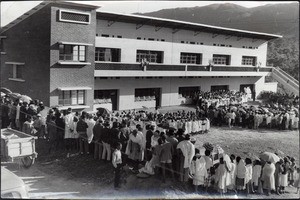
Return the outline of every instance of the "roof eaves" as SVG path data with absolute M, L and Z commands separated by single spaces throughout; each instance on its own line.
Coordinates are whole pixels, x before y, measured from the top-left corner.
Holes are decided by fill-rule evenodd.
M 267 38 L 271 38 L 273 39 L 278 38 L 282 38 L 282 36 L 280 35 L 271 34 L 267 33 L 257 32 L 244 30 L 229 28 L 204 24 L 189 22 L 177 20 L 168 19 L 155 17 L 145 16 L 138 15 L 132 14 L 124 14 L 112 12 L 101 11 L 97 11 L 97 13 L 110 14 L 119 15 L 136 18 L 150 19 L 155 20 L 166 22 L 176 23 L 202 27 L 205 28 L 217 29 L 219 30 L 230 31 L 239 33 L 243 33 L 250 34 L 258 36 L 263 36 L 261 37 L 267 36 Z

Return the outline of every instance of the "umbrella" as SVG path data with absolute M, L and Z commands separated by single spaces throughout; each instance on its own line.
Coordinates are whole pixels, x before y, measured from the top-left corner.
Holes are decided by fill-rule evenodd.
M 275 163 L 279 161 L 280 159 L 276 154 L 269 152 L 262 152 L 264 153 L 260 154 L 260 158 L 265 161 L 268 162 L 270 162 Z
M 97 114 L 101 116 L 105 115 L 109 115 L 111 113 L 108 109 L 101 107 L 97 108 L 98 111 Z
M 0 91 L 4 93 L 5 94 L 9 94 L 13 92 L 7 88 L 3 87 L 2 86 Z
M 29 96 L 25 95 L 21 95 L 20 99 L 18 99 L 24 102 L 30 103 L 31 99 L 32 100 Z
M 17 93 L 9 93 L 8 95 L 11 99 L 15 100 L 20 98 L 21 96 L 21 94 Z
M 207 142 L 203 144 L 203 146 L 206 150 L 213 151 L 213 145 L 211 143 Z

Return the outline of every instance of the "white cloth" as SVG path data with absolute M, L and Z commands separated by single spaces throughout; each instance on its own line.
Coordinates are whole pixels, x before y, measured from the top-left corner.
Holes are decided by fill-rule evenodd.
M 249 164 L 247 165 L 246 166 L 245 180 L 245 184 L 246 184 L 252 180 L 252 169 L 253 171 L 252 166 L 253 165 Z
M 241 159 L 237 165 L 237 174 L 236 174 L 238 178 L 242 179 L 245 178 L 246 172 L 246 168 L 245 163 L 243 159 Z
M 220 164 L 217 169 L 216 172 L 216 180 L 218 187 L 218 189 L 224 190 L 226 188 L 226 184 L 227 170 L 225 164 Z
M 206 164 L 205 160 L 202 155 L 202 157 L 197 159 L 196 158 L 195 165 L 195 170 L 193 178 L 193 184 L 196 185 L 204 185 L 205 181 L 205 180 L 208 176 L 208 174 L 206 168 Z
M 65 122 L 65 139 L 72 138 L 74 138 L 74 133 L 73 135 L 74 127 L 74 123 L 73 118 L 74 120 L 74 115 L 71 113 L 67 114 L 64 118 Z
M 230 174 L 230 184 L 228 185 L 228 189 L 234 190 L 236 185 L 236 183 L 235 185 L 236 180 L 237 166 L 235 162 L 231 162 L 230 165 L 231 163 L 231 171 L 229 172 Z
M 16 120 L 19 120 L 20 112 L 20 108 L 19 103 L 16 107 Z
M 188 140 L 184 140 L 177 144 L 177 149 L 179 149 L 182 151 L 184 158 L 185 156 L 184 163 L 184 168 L 189 168 L 191 164 L 191 162 L 195 154 L 195 146 Z
M 152 161 L 154 159 L 151 159 L 151 160 L 146 162 L 145 166 L 140 169 L 139 170 L 140 173 L 142 173 L 142 172 L 150 175 L 154 175 L 155 173 L 154 174 L 154 169 L 152 165 Z
M 87 131 L 88 143 L 91 143 L 94 135 L 93 133 L 93 129 L 96 123 L 97 122 L 92 119 L 88 119 L 86 122 L 88 126 Z
M 253 168 L 252 179 L 252 183 L 254 183 L 254 186 L 258 186 L 259 181 L 258 183 L 260 176 L 261 178 L 261 165 L 255 165 Z
M 199 128 L 197 121 L 192 121 L 192 128 L 191 132 L 195 133 L 198 132 Z
M 122 164 L 122 160 L 121 151 L 116 149 L 113 153 L 112 158 L 112 163 L 115 168 L 117 168 L 117 164 Z

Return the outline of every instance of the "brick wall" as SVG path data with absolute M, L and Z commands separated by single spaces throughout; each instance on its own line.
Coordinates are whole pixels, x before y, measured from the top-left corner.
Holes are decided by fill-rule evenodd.
M 45 105 L 49 105 L 49 80 L 50 82 L 49 65 L 50 61 L 49 56 L 50 32 L 50 10 L 48 6 L 46 6 L 8 30 L 1 34 L 7 36 L 3 43 L 3 48 L 7 55 L 1 55 L 1 86 L 9 88 L 14 92 L 27 95 L 34 99 L 39 99 L 43 101 Z M 5 65 L 5 62 L 16 62 L 25 63 L 23 74 L 23 78 L 26 82 L 20 82 L 9 80 L 12 76 L 13 70 L 11 65 Z
M 95 41 L 96 23 L 96 10 L 91 11 L 86 9 L 74 7 L 54 6 L 51 9 L 51 39 L 50 44 L 51 48 L 50 53 L 50 72 L 51 76 L 50 81 L 50 105 L 58 105 L 58 87 L 90 87 L 93 89 L 87 91 L 86 100 L 86 105 L 93 105 L 94 75 L 94 46 L 88 46 L 86 56 L 86 62 L 90 62 L 92 65 L 79 65 L 69 66 L 56 64 L 59 60 L 59 47 L 58 42 L 63 41 L 63 42 L 86 43 L 94 45 Z M 80 24 L 64 22 L 60 22 L 58 19 L 59 8 L 67 9 L 72 11 L 87 12 L 91 13 L 91 23 L 87 25 L 85 24 Z

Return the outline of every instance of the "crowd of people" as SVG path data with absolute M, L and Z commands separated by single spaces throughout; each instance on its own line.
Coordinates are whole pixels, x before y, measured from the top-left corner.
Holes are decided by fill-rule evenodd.
M 245 93 L 230 91 L 220 91 L 216 92 L 199 92 L 197 98 L 195 101 L 197 108 L 196 112 L 199 113 L 200 117 L 204 117 L 208 119 L 212 125 L 217 126 L 228 125 L 230 128 L 234 126 L 253 129 L 263 128 L 285 130 L 297 130 L 299 127 L 299 104 L 287 104 L 285 105 L 276 103 L 268 104 L 261 106 L 250 106 L 242 101 L 242 97 L 245 98 Z M 294 98 L 295 102 L 297 102 L 297 97 Z
M 165 182 L 168 174 L 175 180 L 185 183 L 192 180 L 196 192 L 200 191 L 211 192 L 217 191 L 223 194 L 229 192 L 248 193 L 262 192 L 264 188 L 268 195 L 272 190 L 278 194 L 283 193 L 287 185 L 295 185 L 299 189 L 299 168 L 295 163 L 295 159 L 287 156 L 276 163 L 268 162 L 259 159 L 243 158 L 237 155 L 228 155 L 224 153 L 219 153 L 217 164 L 211 150 L 207 149 L 203 152 L 195 147 L 195 140 L 191 134 L 208 132 L 210 124 L 221 126 L 226 123 L 229 127 L 236 126 L 248 127 L 256 129 L 263 123 L 270 128 L 291 129 L 299 127 L 294 126 L 299 113 L 292 114 L 278 109 L 278 113 L 273 116 L 268 113 L 263 115 L 251 107 L 246 107 L 242 105 L 217 105 L 212 102 L 209 106 L 208 99 L 216 94 L 203 93 L 197 102 L 197 108 L 195 112 L 189 111 L 168 112 L 164 114 L 158 112 L 146 112 L 130 111 L 114 112 L 105 116 L 99 113 L 93 114 L 85 112 L 73 112 L 71 108 L 63 111 L 53 107 L 45 113 L 45 108 L 42 102 L 35 100 L 28 103 L 17 100 L 13 102 L 9 99 L 2 99 L 2 128 L 10 127 L 32 135 L 36 135 L 49 141 L 49 153 L 54 152 L 59 149 L 64 149 L 68 151 L 67 157 L 73 152 L 79 152 L 79 154 L 93 154 L 94 158 L 111 162 L 115 169 L 115 189 L 119 188 L 122 166 L 127 164 L 132 166 L 132 172 L 139 175 L 144 174 L 148 175 L 161 174 L 162 181 Z M 277 115 L 276 121 L 272 118 Z M 217 94 L 222 96 L 222 91 Z

